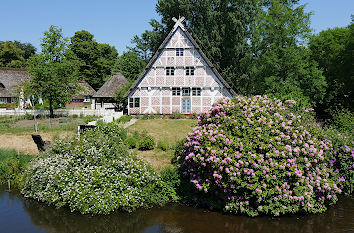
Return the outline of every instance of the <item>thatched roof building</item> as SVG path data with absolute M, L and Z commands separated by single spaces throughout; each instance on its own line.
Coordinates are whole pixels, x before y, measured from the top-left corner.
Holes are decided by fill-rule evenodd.
M 25 81 L 29 80 L 31 78 L 30 77 L 25 69 L 9 68 L 0 68 L 0 97 L 3 98 L 13 98 L 17 96 L 17 90 L 20 85 Z
M 72 99 L 76 100 L 80 100 L 85 99 L 85 96 L 87 96 L 91 97 L 96 94 L 96 91 L 85 81 L 80 81 L 78 84 L 83 90 L 78 94 L 72 97 Z
M 110 79 L 105 82 L 103 86 L 99 89 L 93 97 L 94 98 L 112 98 L 114 97 L 116 92 L 124 86 L 129 81 L 119 72 L 118 72 L 114 74 L 113 75 Z

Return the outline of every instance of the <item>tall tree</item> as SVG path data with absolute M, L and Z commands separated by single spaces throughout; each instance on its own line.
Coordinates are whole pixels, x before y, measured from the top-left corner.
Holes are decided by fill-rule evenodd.
M 27 60 L 30 57 L 36 53 L 36 48 L 30 43 L 21 43 L 20 41 L 16 41 L 16 39 L 14 42 L 18 48 L 19 48 L 24 51 L 23 57 Z
M 137 54 L 139 58 L 143 60 L 147 63 L 151 57 L 153 53 L 157 50 L 163 39 L 165 35 L 165 30 L 162 24 L 160 24 L 157 20 L 151 19 L 149 23 L 152 28 L 152 30 L 145 30 L 144 34 L 143 32 L 140 37 L 136 35 L 131 41 L 131 43 L 136 45 L 133 47 L 127 47 L 129 50 Z
M 131 82 L 135 81 L 143 70 L 146 65 L 147 64 L 134 53 L 130 51 L 123 53 L 117 60 L 116 64 L 114 65 L 113 72 L 118 72 L 122 73 L 125 78 L 126 78 Z
M 44 37 L 42 38 L 41 49 L 41 53 L 30 57 L 29 62 L 29 73 L 31 77 L 30 81 L 26 84 L 26 90 L 27 94 L 35 94 L 40 95 L 49 102 L 50 116 L 54 117 L 54 107 L 69 101 L 78 88 L 77 83 L 77 66 L 74 62 L 67 59 L 65 55 L 67 51 L 67 39 L 63 37 L 61 28 L 51 25 L 48 31 L 44 32 Z
M 155 52 L 158 47 L 174 24 L 172 17 L 185 16 L 187 26 L 194 38 L 202 48 L 208 57 L 221 72 L 233 65 L 233 72 L 240 73 L 239 60 L 244 57 L 248 46 L 247 41 L 250 37 L 251 33 L 249 29 L 250 25 L 253 21 L 257 11 L 257 0 L 217 0 L 213 1 L 209 0 L 159 0 L 155 10 L 162 16 L 161 25 L 155 20 L 150 23 L 153 27 L 153 31 L 145 31 L 141 37 L 135 37 L 135 41 L 139 42 L 136 47 L 140 44 L 148 44 L 150 51 Z
M 10 41 L 6 41 L 1 43 L 0 44 L 0 67 L 5 67 L 22 68 L 26 66 L 26 60 L 24 57 L 25 52 L 21 49 L 17 47 L 15 43 Z
M 87 81 L 94 89 L 98 90 L 102 86 L 104 82 L 111 74 L 112 69 L 117 59 L 118 53 L 114 46 L 111 46 L 107 44 L 101 44 L 95 41 L 93 35 L 87 31 L 83 30 L 81 31 L 77 31 L 73 37 L 71 37 L 71 42 L 69 46 L 71 52 L 69 56 L 71 60 L 77 61 L 79 64 L 79 69 L 80 79 Z
M 322 31 L 318 34 L 313 36 L 310 41 L 309 46 L 311 53 L 311 58 L 318 62 L 319 66 L 322 70 L 328 84 L 324 103 L 319 108 L 327 113 L 333 110 L 338 106 L 344 107 L 353 110 L 354 106 L 353 98 L 354 82 L 354 65 L 353 61 L 354 41 L 354 23 L 352 18 L 351 24 L 346 28 L 335 28 Z
M 263 2 L 263 7 L 252 26 L 253 36 L 250 41 L 251 51 L 246 57 L 241 60 L 241 65 L 246 71 L 242 77 L 246 88 L 242 91 L 246 94 L 272 94 L 279 98 L 284 99 L 294 98 L 299 101 L 304 105 L 315 105 L 321 103 L 325 93 L 326 81 L 318 68 L 317 63 L 310 58 L 310 53 L 309 49 L 305 47 L 311 32 L 309 26 L 311 13 L 306 13 L 303 5 L 295 6 L 298 1 L 276 0 Z

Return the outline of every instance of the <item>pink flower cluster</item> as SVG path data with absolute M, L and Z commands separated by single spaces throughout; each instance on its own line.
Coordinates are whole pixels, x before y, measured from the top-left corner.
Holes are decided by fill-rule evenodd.
M 184 145 L 184 149 L 178 158 L 179 168 L 195 188 L 195 194 L 200 201 L 208 200 L 206 204 L 214 208 L 222 208 L 226 211 L 234 213 L 242 213 L 252 216 L 260 214 L 269 214 L 277 216 L 281 214 L 301 212 L 319 213 L 325 211 L 327 206 L 335 202 L 337 198 L 336 195 L 341 192 L 339 185 L 342 180 L 337 172 L 330 167 L 329 154 L 332 148 L 331 140 L 322 140 L 302 122 L 302 116 L 294 114 L 290 107 L 297 103 L 291 99 L 284 104 L 279 100 L 261 96 L 247 97 L 237 96 L 233 100 L 223 99 L 213 105 L 212 109 L 198 118 L 198 124 L 188 136 Z

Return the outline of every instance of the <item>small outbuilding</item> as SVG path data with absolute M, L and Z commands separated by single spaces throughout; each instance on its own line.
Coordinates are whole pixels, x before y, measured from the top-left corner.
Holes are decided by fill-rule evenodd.
M 66 104 L 66 107 L 83 107 L 90 106 L 93 102 L 93 95 L 97 92 L 85 81 L 80 81 L 78 84 L 81 89 L 82 89 L 77 95 L 73 96 L 71 102 Z
M 105 82 L 103 86 L 95 93 L 93 97 L 94 101 L 93 103 L 94 109 L 113 109 L 120 108 L 114 99 L 114 97 L 117 91 L 124 87 L 124 85 L 128 83 L 128 80 L 119 72 L 114 73 L 111 78 Z
M 30 78 L 26 69 L 8 68 L 0 68 L 0 104 L 5 107 L 10 106 L 17 103 L 19 108 L 23 108 L 25 104 L 25 102 L 24 98 L 19 98 L 20 90 L 22 87 L 24 82 L 29 80 Z

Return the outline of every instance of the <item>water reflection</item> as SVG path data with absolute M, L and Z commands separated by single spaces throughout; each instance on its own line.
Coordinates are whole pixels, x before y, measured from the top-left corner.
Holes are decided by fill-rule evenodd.
M 88 233 L 92 232 L 153 233 L 219 233 L 240 232 L 244 233 L 263 232 L 270 232 L 274 233 L 287 232 L 294 232 L 307 233 L 318 232 L 322 233 L 331 232 L 354 232 L 354 223 L 353 219 L 354 215 L 353 198 L 345 197 L 341 197 L 337 204 L 324 214 L 320 215 L 289 217 L 285 217 L 273 219 L 268 217 L 262 217 L 252 218 L 241 216 L 222 215 L 222 214 L 175 204 L 168 205 L 160 208 L 154 208 L 150 210 L 139 210 L 133 213 L 116 213 L 106 216 L 85 216 L 75 213 L 71 213 L 66 209 L 55 209 L 37 201 L 25 199 L 16 193 L 9 194 L 0 190 L 0 205 L 3 206 L 11 199 L 16 201 L 17 205 L 11 204 L 11 209 L 22 212 L 30 218 L 29 224 L 33 227 L 25 232 L 38 232 L 39 228 L 47 232 L 56 232 L 60 233 L 83 232 Z M 1 216 L 3 211 L 0 211 L 0 219 L 8 216 Z M 19 221 L 25 221 L 22 219 L 16 219 Z

